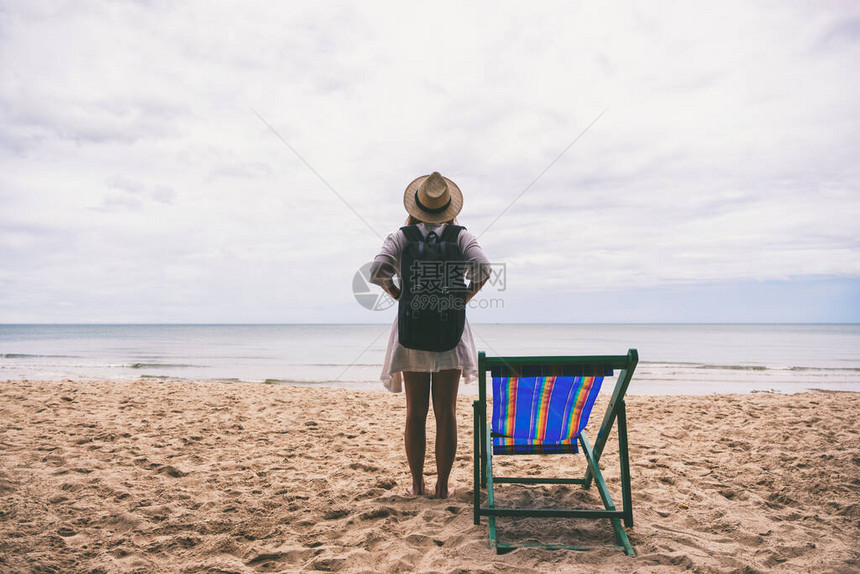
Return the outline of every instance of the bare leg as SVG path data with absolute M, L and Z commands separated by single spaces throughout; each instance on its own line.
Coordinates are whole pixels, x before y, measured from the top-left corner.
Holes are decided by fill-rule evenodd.
M 423 473 L 426 445 L 426 420 L 429 408 L 430 390 L 430 374 L 418 372 L 403 372 L 407 405 L 406 424 L 404 438 L 407 458 L 412 478 L 412 486 L 408 491 L 413 495 L 425 495 L 425 489 Z
M 433 406 L 437 430 L 435 451 L 437 470 L 437 481 L 435 489 L 436 498 L 448 498 L 455 490 L 449 486 L 449 477 L 454 462 L 457 446 L 456 402 L 461 370 L 446 370 L 435 373 L 433 377 L 432 392 Z

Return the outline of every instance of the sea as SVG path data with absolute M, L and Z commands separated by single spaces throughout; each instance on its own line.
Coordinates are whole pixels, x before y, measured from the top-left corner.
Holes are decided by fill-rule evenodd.
M 87 325 L 4 325 L 0 325 L 0 380 L 179 380 L 295 385 L 381 391 L 380 374 L 391 325 L 375 324 L 191 325 L 187 324 Z M 625 354 L 629 348 L 637 348 L 640 360 L 628 393 L 643 395 L 747 393 L 764 392 L 792 393 L 813 390 L 860 392 L 860 324 L 471 324 L 477 348 L 492 356 Z M 476 384 L 462 387 L 461 393 L 477 393 Z

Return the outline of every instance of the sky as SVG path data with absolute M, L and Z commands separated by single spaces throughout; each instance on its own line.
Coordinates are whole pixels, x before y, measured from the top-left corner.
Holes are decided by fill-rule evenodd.
M 860 4 L 853 2 L 434 3 L 417 6 L 391 2 L 16 2 L 0 1 L 0 323 L 360 323 L 393 321 L 395 309 L 368 310 L 354 297 L 363 267 L 404 221 L 403 190 L 415 177 L 439 170 L 462 188 L 465 204 L 458 221 L 474 233 L 499 274 L 468 310 L 471 322 L 860 322 Z

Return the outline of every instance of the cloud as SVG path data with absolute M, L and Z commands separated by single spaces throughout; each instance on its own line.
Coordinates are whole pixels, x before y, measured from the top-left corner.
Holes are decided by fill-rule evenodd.
M 447 3 L 415 8 L 373 2 L 351 5 L 286 4 L 154 4 L 7 5 L 0 23 L 0 216 L 4 317 L 52 320 L 56 301 L 66 301 L 62 317 L 71 319 L 324 321 L 371 320 L 352 312 L 351 276 L 403 221 L 402 195 L 405 185 L 419 174 L 438 169 L 458 182 L 466 197 L 461 222 L 477 233 L 491 260 L 510 263 L 511 298 L 536 306 L 545 296 L 639 288 L 666 294 L 676 287 L 740 281 L 794 281 L 808 277 L 860 277 L 856 220 L 860 216 L 858 87 L 858 10 L 850 5 L 740 5 L 653 3 L 641 6 L 553 3 L 530 6 L 501 2 L 492 9 Z M 608 111 L 573 146 L 558 156 L 608 105 Z M 290 146 L 285 145 L 251 110 L 256 110 Z
M 154 203 L 166 205 L 172 205 L 176 201 L 177 193 L 172 187 L 164 185 L 150 185 L 122 176 L 114 176 L 107 183 L 108 192 L 104 197 L 99 207 L 93 209 L 110 212 L 119 210 L 140 211 L 149 203 Z

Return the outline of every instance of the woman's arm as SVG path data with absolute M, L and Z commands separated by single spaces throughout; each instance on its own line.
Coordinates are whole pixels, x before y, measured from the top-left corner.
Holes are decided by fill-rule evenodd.
M 384 241 L 381 250 L 375 257 L 370 270 L 370 281 L 380 286 L 395 300 L 399 298 L 400 294 L 400 288 L 394 283 L 394 276 L 397 275 L 397 269 L 402 249 L 402 245 L 397 239 L 394 234 L 389 234 Z
M 473 280 L 470 284 L 468 293 L 466 299 L 467 304 L 480 290 L 489 279 L 489 275 L 488 275 L 477 281 Z
M 458 238 L 460 242 L 460 248 L 465 261 L 469 264 L 467 268 L 470 282 L 469 291 L 466 298 L 466 302 L 472 299 L 488 281 L 491 273 L 489 260 L 483 252 L 474 235 L 464 229 Z
M 389 264 L 384 262 L 377 266 L 375 261 L 371 268 L 371 282 L 380 285 L 393 299 L 397 300 L 400 296 L 401 290 L 394 282 L 393 277 L 396 273 Z M 377 273 L 374 275 L 374 270 Z

